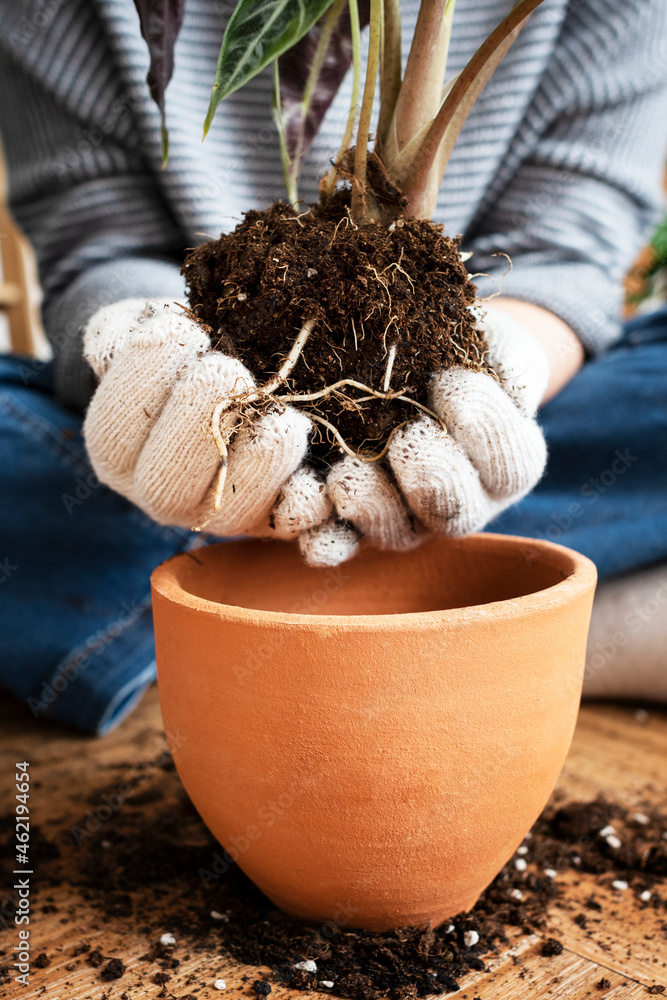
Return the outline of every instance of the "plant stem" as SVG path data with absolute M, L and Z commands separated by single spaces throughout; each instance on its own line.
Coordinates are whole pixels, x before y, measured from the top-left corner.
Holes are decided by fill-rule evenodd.
M 333 165 L 323 179 L 320 185 L 320 190 L 324 197 L 329 197 L 333 194 L 338 178 L 336 165 L 347 151 L 351 144 L 358 111 L 361 77 L 361 47 L 359 14 L 357 0 L 349 0 L 349 9 L 352 49 L 353 79 L 350 106 L 343 139 Z
M 512 10 L 484 42 L 454 82 L 407 169 L 403 168 L 400 182 L 408 201 L 406 213 L 414 217 L 430 218 L 433 212 L 438 191 L 455 142 L 474 103 L 532 12 L 543 0 L 518 0 Z
M 351 212 L 355 222 L 362 224 L 377 221 L 378 215 L 374 199 L 367 186 L 367 166 L 370 125 L 379 65 L 381 35 L 382 31 L 382 0 L 371 0 L 370 15 L 368 61 L 363 95 L 360 112 L 354 163 L 354 175 L 352 191 Z
M 382 44 L 380 62 L 380 107 L 377 140 L 377 151 L 381 152 L 395 109 L 401 87 L 402 66 L 401 31 L 401 11 L 400 0 L 383 0 Z
M 385 156 L 385 165 L 389 166 L 401 149 L 432 121 L 439 110 L 446 69 L 455 0 L 422 0 L 404 76 L 386 143 Z
M 334 0 L 325 18 L 304 90 L 303 97 L 300 105 L 301 125 L 299 132 L 297 148 L 291 161 L 289 176 L 285 180 L 286 187 L 291 201 L 295 204 L 290 192 L 297 192 L 298 179 L 303 151 L 307 118 L 311 103 L 330 43 L 332 35 L 347 0 Z
M 286 139 L 284 118 L 282 112 L 279 67 L 278 58 L 273 63 L 273 84 L 272 107 L 273 119 L 279 136 L 282 173 L 288 199 L 294 208 L 298 211 L 298 193 L 296 183 L 296 178 L 292 176 L 292 164 Z

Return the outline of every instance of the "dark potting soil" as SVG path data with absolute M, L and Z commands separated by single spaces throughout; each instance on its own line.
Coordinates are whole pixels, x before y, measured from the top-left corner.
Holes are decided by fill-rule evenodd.
M 475 288 L 460 257 L 460 240 L 446 237 L 442 226 L 423 220 L 398 220 L 391 229 L 384 225 L 355 226 L 341 195 L 300 215 L 280 201 L 264 212 L 251 211 L 233 232 L 209 241 L 188 254 L 183 270 L 189 289 L 190 308 L 210 328 L 213 346 L 242 360 L 260 385 L 275 375 L 307 319 L 316 321 L 302 354 L 281 393 L 314 393 L 343 379 L 353 379 L 377 391 L 383 391 L 390 350 L 396 346 L 389 387 L 427 405 L 427 384 L 432 373 L 455 364 L 485 370 L 485 343 L 468 308 L 475 298 Z M 329 420 L 355 450 L 378 451 L 396 425 L 419 414 L 409 403 L 375 399 L 357 405 L 349 401 L 368 394 L 349 387 L 310 404 L 297 404 Z M 312 454 L 322 457 L 339 451 L 327 428 L 317 425 Z
M 247 965 L 269 968 L 272 973 L 244 977 L 244 993 L 266 998 L 276 983 L 297 990 L 316 990 L 352 1000 L 403 1000 L 457 991 L 459 979 L 471 970 L 483 970 L 487 958 L 519 931 L 543 934 L 542 961 L 548 962 L 562 950 L 561 942 L 547 934 L 549 909 L 568 898 L 561 877 L 569 871 L 589 873 L 600 888 L 622 879 L 637 908 L 667 918 L 664 878 L 667 874 L 667 816 L 656 811 L 639 814 L 603 799 L 547 807 L 516 854 L 492 882 L 471 912 L 460 914 L 440 927 L 376 933 L 350 929 L 347 902 L 333 921 L 318 925 L 302 925 L 281 912 L 248 880 L 207 831 L 181 788 L 166 757 L 157 766 L 141 768 L 121 783 L 128 803 L 97 823 L 99 810 L 92 809 L 74 826 L 66 827 L 52 840 L 38 828 L 33 832 L 49 863 L 38 857 L 40 892 L 66 881 L 99 916 L 98 930 L 107 924 L 111 932 L 127 924 L 154 942 L 142 958 L 143 980 L 163 986 L 164 996 L 172 995 L 181 960 L 196 953 L 225 954 Z M 124 955 L 104 953 L 82 940 L 71 955 L 88 964 L 105 983 L 125 974 Z M 594 934 L 598 924 L 603 927 L 608 900 L 592 893 L 574 919 L 585 934 Z M 116 783 L 91 798 L 91 806 L 113 800 L 120 786 Z M 8 847 L 12 846 L 14 815 L 0 821 Z M 622 846 L 611 846 L 604 831 L 611 824 Z M 295 963 L 315 961 L 317 972 L 295 969 Z M 202 985 L 192 976 L 176 990 L 186 989 Z M 159 940 L 166 931 L 174 935 L 176 944 L 164 944 Z M 140 809 L 135 806 L 139 797 L 148 803 Z M 640 899 L 649 890 L 650 901 Z
M 118 958 L 111 958 L 100 972 L 100 978 L 104 981 L 112 981 L 121 978 L 126 970 L 126 968 L 122 961 Z
M 458 990 L 458 980 L 470 970 L 483 970 L 486 959 L 518 932 L 543 934 L 542 961 L 548 962 L 563 949 L 560 941 L 548 934 L 550 908 L 568 901 L 562 878 L 568 872 L 586 872 L 601 889 L 617 881 L 628 885 L 626 892 L 640 911 L 651 911 L 663 920 L 661 933 L 667 933 L 667 838 L 667 815 L 656 810 L 638 813 L 605 799 L 548 806 L 518 850 L 468 913 L 461 913 L 440 927 L 375 933 L 349 929 L 351 904 L 343 902 L 336 919 L 320 925 L 304 925 L 283 914 L 250 882 L 207 831 L 181 787 L 168 754 L 154 760 L 139 763 L 88 798 L 79 821 L 50 836 L 31 823 L 32 852 L 40 874 L 34 891 L 46 894 L 43 902 L 56 912 L 52 887 L 67 883 L 99 917 L 98 930 L 107 925 L 112 933 L 126 927 L 147 937 L 153 943 L 141 960 L 142 979 L 162 986 L 166 998 L 174 988 L 181 960 L 196 954 L 225 954 L 244 964 L 271 968 L 270 976 L 244 976 L 243 993 L 267 998 L 274 983 L 296 990 L 316 990 L 352 1000 L 405 1000 Z M 109 955 L 86 941 L 85 932 L 70 956 L 88 964 L 103 983 L 125 978 L 126 962 L 118 947 Z M 586 935 L 594 935 L 604 923 L 609 900 L 591 893 L 573 919 Z M 15 818 L 12 813 L 0 820 L 0 857 L 11 860 Z M 191 975 L 178 989 L 199 994 L 199 980 Z M 317 972 L 294 968 L 303 961 L 315 961 Z M 175 936 L 174 945 L 160 942 L 166 931 Z M 2 917 L 12 920 L 7 906 Z M 39 956 L 37 967 L 49 963 Z

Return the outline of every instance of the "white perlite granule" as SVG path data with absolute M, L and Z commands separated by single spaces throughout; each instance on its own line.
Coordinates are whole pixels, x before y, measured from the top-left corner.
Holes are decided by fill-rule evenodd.
M 628 883 L 623 880 L 615 880 L 611 883 L 613 888 L 619 891 L 624 891 L 628 889 Z
M 615 835 L 616 831 L 614 825 L 607 825 L 599 831 L 599 836 L 604 838 Z
M 518 846 L 516 853 L 519 855 L 526 855 L 528 852 L 528 847 L 526 846 L 520 846 L 519 848 Z
M 557 873 L 555 869 L 547 868 L 549 869 L 544 869 L 544 873 L 547 877 L 551 879 L 555 879 L 557 877 Z
M 651 900 L 652 896 L 651 892 L 648 890 L 644 890 L 640 895 L 640 900 L 643 902 L 648 902 Z
M 606 843 L 613 849 L 618 849 L 623 845 L 619 838 L 613 835 L 610 835 L 605 838 Z
M 464 933 L 463 938 L 465 946 L 470 948 L 477 944 L 479 940 L 479 933 L 474 930 L 469 930 Z
M 214 988 L 221 991 L 226 989 L 226 981 L 222 979 L 218 979 L 213 983 Z
M 215 910 L 210 911 L 210 917 L 214 920 L 218 921 L 229 922 L 229 917 L 225 914 Z
M 446 929 L 445 933 L 450 934 L 454 932 L 456 928 L 454 924 L 450 924 Z
M 332 988 L 334 985 L 334 981 L 325 980 L 324 981 L 320 981 L 319 985 L 325 988 Z
M 167 932 L 162 934 L 160 938 L 160 944 L 164 946 L 170 946 L 176 944 L 176 938 L 171 932 Z
M 522 900 L 523 898 L 523 894 L 520 889 L 515 888 L 510 893 L 513 898 L 517 900 Z
M 306 972 L 313 973 L 317 972 L 317 963 L 313 960 L 306 960 L 294 964 L 293 967 L 296 970 Z
M 521 871 L 525 871 L 527 867 L 527 863 L 525 859 L 520 857 L 516 859 L 514 863 L 516 870 Z
M 641 825 L 645 825 L 649 823 L 649 817 L 642 813 L 636 812 L 631 815 L 631 820 Z

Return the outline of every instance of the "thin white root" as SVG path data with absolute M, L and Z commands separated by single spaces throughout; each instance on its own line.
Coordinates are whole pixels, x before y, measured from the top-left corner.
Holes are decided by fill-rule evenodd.
M 412 405 L 418 408 L 438 422 L 444 433 L 448 433 L 445 423 L 435 412 L 423 404 L 400 392 L 380 392 L 362 383 L 345 378 L 315 393 L 305 394 L 293 394 L 275 397 L 281 402 L 292 403 L 314 402 L 336 391 L 342 386 L 351 386 L 369 394 L 358 398 L 353 402 L 360 403 L 368 401 L 374 398 L 389 401 L 398 400 Z
M 216 405 L 211 422 L 211 430 L 220 456 L 220 460 L 216 477 L 214 496 L 213 510 L 202 524 L 191 528 L 193 532 L 202 532 L 218 513 L 222 505 L 222 496 L 226 482 L 228 465 L 228 443 L 223 437 L 221 428 L 222 416 L 228 409 L 229 404 L 228 400 L 222 400 Z
M 396 355 L 397 345 L 392 345 L 389 351 L 383 386 L 384 393 L 388 392 L 393 367 Z
M 513 262 L 509 255 L 503 252 L 500 252 L 490 255 L 494 257 L 501 256 L 506 258 L 508 262 L 508 268 L 501 276 L 498 289 L 494 292 L 480 299 L 479 302 L 487 302 L 502 295 L 504 281 L 508 275 L 512 273 L 513 269 Z M 477 275 L 473 274 L 469 275 L 471 279 L 482 274 L 493 279 L 491 275 L 481 272 Z
M 304 324 L 289 353 L 274 379 L 265 385 L 261 390 L 263 394 L 271 394 L 286 380 L 298 361 L 304 347 L 315 325 L 315 320 L 311 319 Z
M 274 393 L 277 388 L 285 381 L 296 364 L 307 340 L 315 325 L 315 319 L 305 322 L 287 357 L 273 380 L 258 390 L 239 394 L 234 394 L 216 404 L 211 421 L 211 431 L 220 456 L 220 460 L 215 483 L 213 509 L 208 517 L 199 525 L 192 528 L 192 532 L 202 532 L 221 510 L 222 498 L 226 482 L 228 465 L 228 447 L 229 433 L 226 442 L 223 436 L 221 427 L 223 414 L 236 416 L 231 407 L 248 405 Z
M 393 428 L 384 446 L 380 452 L 369 456 L 359 452 L 355 452 L 345 441 L 336 427 L 324 418 L 316 414 L 309 414 L 311 419 L 327 428 L 344 451 L 350 456 L 361 461 L 369 463 L 377 461 L 385 455 L 396 432 L 404 426 L 406 422 L 400 424 Z
M 220 509 L 222 501 L 222 495 L 226 480 L 228 460 L 228 454 L 227 443 L 222 436 L 221 427 L 222 414 L 226 408 L 225 401 L 217 404 L 212 420 L 212 430 L 214 439 L 220 455 L 220 463 L 214 497 L 214 512 L 217 513 Z
M 449 434 L 447 428 L 441 417 L 435 412 L 423 404 L 409 397 L 401 395 L 396 397 L 397 399 L 415 406 L 438 422 L 441 428 L 445 434 Z
M 357 404 L 375 399 L 387 401 L 398 400 L 416 407 L 434 419 L 447 435 L 447 428 L 442 419 L 431 409 L 401 392 L 389 392 L 389 385 L 398 346 L 394 345 L 389 349 L 382 393 L 353 379 L 343 379 L 315 393 L 275 395 L 276 390 L 286 381 L 299 359 L 316 322 L 313 318 L 305 323 L 277 374 L 270 382 L 255 390 L 232 394 L 216 404 L 211 421 L 211 430 L 220 458 L 215 484 L 213 510 L 203 523 L 191 529 L 194 533 L 203 531 L 220 511 L 227 477 L 228 461 L 228 446 L 233 426 L 229 426 L 224 436 L 222 427 L 223 417 L 236 417 L 239 408 L 272 396 L 280 403 L 302 403 L 313 402 L 336 392 L 343 387 L 355 388 L 367 394 L 354 400 L 341 394 L 348 401 Z M 356 452 L 351 448 L 334 425 L 318 414 L 308 413 L 310 419 L 326 428 L 344 451 L 352 457 L 364 462 L 376 462 L 385 455 L 396 432 L 404 426 L 405 421 L 392 429 L 382 450 L 372 455 Z M 355 346 L 357 341 L 356 332 L 353 325 Z
M 335 392 L 340 388 L 344 386 L 350 386 L 361 390 L 370 393 L 373 397 L 382 399 L 389 398 L 395 398 L 395 394 L 387 394 L 381 393 L 364 384 L 348 379 L 343 379 L 314 393 L 304 394 L 292 394 L 275 397 L 281 402 L 291 403 L 292 402 L 311 402 L 325 397 Z

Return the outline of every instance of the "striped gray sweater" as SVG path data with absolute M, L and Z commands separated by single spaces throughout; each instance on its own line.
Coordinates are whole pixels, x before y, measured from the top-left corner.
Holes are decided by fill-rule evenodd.
M 271 74 L 264 73 L 222 105 L 205 144 L 200 139 L 222 31 L 233 5 L 231 0 L 189 0 L 176 52 L 176 72 L 166 95 L 172 154 L 166 171 L 160 168 L 159 118 L 145 83 L 148 59 L 132 0 L 0 0 L 0 126 L 9 166 L 12 210 L 36 249 L 44 292 L 44 324 L 55 351 L 57 392 L 70 406 L 85 407 L 94 384 L 81 352 L 82 325 L 98 306 L 135 294 L 184 296 L 179 264 L 183 249 L 236 224 L 244 210 L 265 206 L 282 193 L 279 152 L 270 112 Z M 502 273 L 506 252 L 514 264 L 502 292 L 544 306 L 568 321 L 591 353 L 601 350 L 618 336 L 622 277 L 656 218 L 661 199 L 660 182 L 667 142 L 667 0 L 544 0 L 480 98 L 464 128 L 440 194 L 436 216 L 451 233 L 461 233 L 476 272 Z M 450 60 L 450 73 L 458 72 L 479 44 L 511 7 L 513 0 L 458 0 Z M 306 160 L 300 191 L 304 199 L 316 199 L 318 177 L 337 148 L 349 102 L 349 78 L 341 89 Z M 418 0 L 404 0 L 405 47 L 412 37 Z M 487 279 L 481 279 L 482 292 L 491 291 Z

